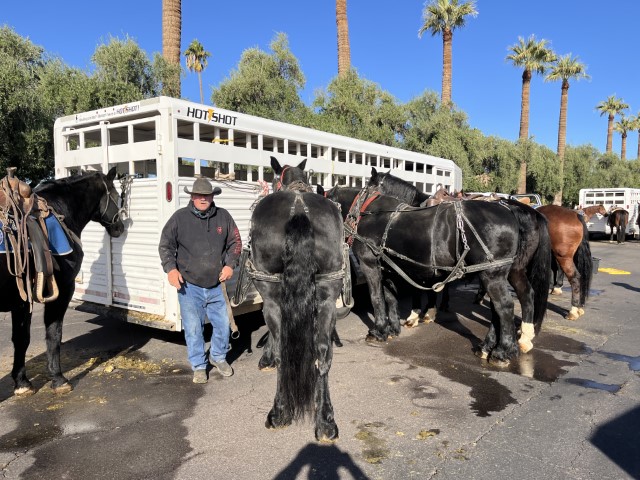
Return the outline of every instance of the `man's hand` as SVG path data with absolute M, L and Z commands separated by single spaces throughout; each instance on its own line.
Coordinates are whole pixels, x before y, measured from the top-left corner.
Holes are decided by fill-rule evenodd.
M 184 281 L 182 276 L 178 270 L 176 269 L 172 269 L 174 270 L 169 271 L 167 275 L 169 283 L 175 288 L 178 290 L 180 290 Z
M 221 271 L 221 272 L 219 276 L 219 280 L 220 282 L 224 282 L 230 279 L 233 275 L 233 270 L 232 268 L 228 266 L 224 266 Z

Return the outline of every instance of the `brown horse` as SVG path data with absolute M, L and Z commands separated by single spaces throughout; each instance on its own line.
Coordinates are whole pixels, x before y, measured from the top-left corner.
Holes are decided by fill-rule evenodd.
M 572 290 L 571 308 L 566 318 L 574 321 L 584 314 L 584 305 L 588 294 L 592 276 L 592 259 L 589 241 L 589 234 L 586 223 L 596 213 L 607 215 L 606 209 L 601 205 L 587 207 L 581 212 L 564 207 L 553 205 L 546 205 L 536 209 L 547 218 L 552 251 L 558 266 L 568 279 Z M 553 293 L 560 293 L 557 280 Z
M 611 230 L 610 243 L 614 243 L 614 229 L 615 227 L 617 242 L 618 244 L 625 243 L 626 237 L 626 232 L 629 216 L 629 212 L 622 208 L 617 208 L 609 212 L 608 220 L 608 224 Z

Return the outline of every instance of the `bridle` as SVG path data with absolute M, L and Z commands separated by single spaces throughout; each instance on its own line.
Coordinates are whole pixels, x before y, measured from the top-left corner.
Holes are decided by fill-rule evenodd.
M 280 174 L 274 190 L 275 191 L 279 191 L 283 189 L 284 187 L 283 180 L 285 171 L 291 167 L 287 165 L 286 166 L 285 165 L 280 173 Z
M 292 168 L 288 165 L 283 167 L 274 188 L 274 192 L 285 190 L 289 190 L 305 192 L 313 192 L 311 185 L 309 185 L 307 180 L 295 180 L 290 183 L 285 185 L 283 182 L 284 180 L 284 175 L 287 169 Z
M 104 225 L 108 227 L 114 225 L 118 221 L 121 214 L 126 212 L 126 209 L 124 207 L 120 207 L 118 203 L 113 198 L 112 193 L 105 181 L 104 178 L 100 178 L 102 182 L 105 187 L 107 200 L 106 200 L 104 208 L 101 213 L 101 221 Z M 109 219 L 107 212 L 111 204 L 115 206 L 116 210 L 115 214 Z M 123 187 L 123 195 L 125 195 L 125 191 Z M 117 197 L 122 200 L 122 197 Z

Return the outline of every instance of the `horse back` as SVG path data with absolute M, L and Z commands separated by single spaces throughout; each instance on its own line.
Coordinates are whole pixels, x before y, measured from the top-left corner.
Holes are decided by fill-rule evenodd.
M 281 273 L 283 268 L 282 255 L 286 234 L 287 226 L 295 214 L 304 214 L 309 218 L 315 243 L 314 256 L 319 269 L 318 273 L 332 272 L 340 269 L 342 265 L 342 246 L 344 242 L 343 221 L 339 210 L 335 203 L 315 193 L 296 193 L 288 191 L 280 191 L 267 196 L 257 204 L 251 218 L 251 242 L 253 263 L 259 268 L 272 273 Z
M 377 199 L 367 211 L 369 215 L 363 216 L 358 227 L 358 233 L 377 246 L 381 245 L 424 265 L 437 265 L 450 266 L 456 262 L 465 241 L 470 249 L 467 255 L 468 263 L 484 263 L 487 259 L 487 249 L 494 258 L 500 259 L 514 256 L 517 248 L 518 236 L 518 224 L 516 219 L 507 207 L 496 202 L 458 202 L 458 209 L 454 202 L 442 203 L 436 206 L 414 208 L 401 206 L 401 202 L 384 197 L 379 204 Z M 462 230 L 458 227 L 462 220 Z

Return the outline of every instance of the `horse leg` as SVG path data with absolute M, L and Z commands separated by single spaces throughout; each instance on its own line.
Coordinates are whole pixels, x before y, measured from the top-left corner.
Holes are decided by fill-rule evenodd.
M 421 292 L 417 289 L 412 290 L 412 306 L 410 315 L 402 323 L 403 325 L 409 328 L 416 326 L 420 319 L 422 311 L 422 297 Z
M 60 361 L 60 348 L 62 340 L 62 332 L 64 316 L 72 295 L 73 289 L 64 291 L 61 287 L 58 299 L 53 302 L 45 304 L 44 312 L 45 336 L 47 351 L 47 362 L 48 370 L 52 380 L 51 387 L 56 394 L 67 393 L 73 390 L 73 386 L 63 374 Z
M 399 336 L 401 331 L 398 307 L 398 295 L 396 285 L 390 280 L 386 279 L 383 285 L 383 292 L 387 308 L 388 322 L 387 331 L 390 336 Z
M 493 280 L 485 283 L 492 305 L 492 323 L 497 335 L 497 342 L 495 347 L 489 352 L 489 362 L 497 366 L 507 366 L 511 359 L 517 357 L 518 353 L 518 348 L 515 341 L 514 304 L 506 279 L 506 275 L 501 279 L 501 273 L 493 271 Z M 491 343 L 486 338 L 484 342 L 485 347 Z M 484 271 L 482 275 L 488 275 Z M 489 338 L 490 333 L 486 334 Z
M 330 399 L 328 379 L 328 375 L 331 367 L 333 351 L 332 344 L 332 333 L 335 329 L 336 316 L 335 303 L 332 299 L 338 294 L 342 285 L 317 285 L 316 297 L 318 304 L 316 332 L 316 366 L 318 373 L 315 388 L 315 435 L 317 440 L 323 442 L 332 442 L 338 439 L 338 428 L 335 421 L 333 407 Z
M 486 291 L 486 287 L 480 282 L 479 286 L 473 301 L 474 304 L 481 304 L 487 292 Z
M 382 341 L 383 342 L 387 340 L 388 334 L 386 304 L 383 293 L 382 280 L 382 274 L 377 262 L 373 256 L 365 251 L 361 254 L 357 255 L 360 260 L 360 265 L 361 271 L 365 278 L 369 289 L 370 297 L 374 312 L 374 326 L 370 329 L 366 338 L 368 342 Z
M 521 305 L 522 315 L 522 322 L 520 328 L 518 343 L 519 348 L 522 353 L 528 353 L 533 347 L 532 341 L 535 335 L 534 326 L 534 292 L 527 278 L 525 269 L 514 269 L 509 272 L 509 282 L 515 291 Z
M 551 295 L 562 295 L 562 287 L 564 280 L 564 274 L 563 270 L 559 267 L 558 263 L 555 258 L 555 256 L 552 256 L 552 288 Z
M 572 293 L 571 298 L 571 303 L 572 307 L 565 318 L 568 320 L 576 320 L 581 316 L 580 309 L 581 311 L 580 296 L 580 285 L 581 277 L 573 261 L 573 256 L 568 257 L 558 257 L 558 263 L 566 276 L 570 284 Z
M 442 296 L 439 309 L 444 312 L 449 312 L 450 292 L 449 293 L 450 287 L 450 283 L 446 283 L 442 291 Z M 426 316 L 428 322 L 429 314 L 428 310 Z M 433 319 L 431 320 L 435 320 L 435 313 Z
M 35 393 L 35 389 L 29 380 L 26 374 L 26 352 L 30 343 L 30 329 L 32 316 L 29 307 L 28 303 L 20 302 L 19 306 L 11 310 L 12 318 L 12 341 L 14 345 L 14 360 L 11 375 L 15 383 L 14 394 L 18 396 L 26 396 Z
M 610 238 L 609 243 L 614 243 L 614 226 L 613 221 L 610 225 Z
M 258 364 L 259 369 L 265 371 L 277 369 L 277 377 L 276 392 L 272 409 L 268 413 L 265 425 L 268 429 L 284 428 L 292 423 L 291 408 L 288 406 L 286 392 L 283 392 L 282 371 L 279 367 L 281 360 L 281 311 L 278 302 L 273 300 L 279 298 L 278 286 L 269 282 L 253 281 L 263 300 L 263 314 L 269 333 L 266 343 L 263 350 L 263 354 Z
M 266 342 L 264 346 L 262 355 L 258 363 L 259 370 L 264 371 L 270 371 L 276 368 L 279 362 L 280 342 L 280 319 L 281 317 L 279 305 L 273 299 L 278 297 L 269 294 L 263 289 L 268 289 L 272 290 L 274 286 L 266 285 L 266 282 L 256 282 L 253 284 L 260 284 L 261 295 L 263 299 L 263 316 L 269 331 L 267 337 Z

